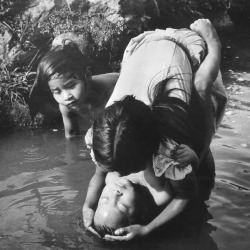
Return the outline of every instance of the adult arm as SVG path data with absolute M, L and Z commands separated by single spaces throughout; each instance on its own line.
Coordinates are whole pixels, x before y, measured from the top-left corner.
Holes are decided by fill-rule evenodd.
M 147 235 L 171 221 L 182 213 L 185 209 L 192 198 L 196 196 L 197 191 L 197 187 L 196 178 L 194 172 L 191 172 L 184 180 L 178 181 L 171 181 L 172 186 L 176 194 L 174 198 L 163 210 L 156 218 L 146 225 L 133 225 L 126 227 L 118 229 L 114 233 L 118 236 L 105 235 L 105 239 L 109 240 L 128 241 L 132 240 L 139 237 L 143 237 Z
M 211 96 L 211 94 L 213 83 L 216 79 L 218 75 L 220 67 L 221 55 L 221 46 L 219 38 L 215 29 L 211 23 L 208 19 L 200 19 L 191 24 L 190 28 L 198 33 L 202 36 L 205 41 L 207 45 L 207 54 L 204 60 L 201 64 L 197 71 L 194 79 L 194 83 L 197 90 L 201 97 L 206 99 L 208 95 Z
M 83 218 L 84 226 L 87 228 L 91 226 L 93 221 L 94 213 L 104 186 L 105 186 L 105 178 L 107 173 L 103 171 L 100 167 L 96 166 L 96 171 L 94 175 L 91 179 L 89 184 L 85 202 L 83 206 L 82 213 L 83 211 Z

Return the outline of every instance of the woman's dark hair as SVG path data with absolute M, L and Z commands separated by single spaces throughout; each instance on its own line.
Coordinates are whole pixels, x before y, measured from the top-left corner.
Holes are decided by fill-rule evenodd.
M 158 132 L 161 136 L 161 140 L 165 136 L 171 138 L 179 144 L 185 144 L 191 146 L 195 151 L 199 155 L 202 148 L 202 140 L 201 135 L 194 121 L 194 117 L 198 117 L 198 113 L 194 114 L 192 103 L 188 104 L 178 98 L 169 96 L 171 92 L 177 89 L 171 89 L 168 91 L 164 91 L 167 84 L 170 79 L 166 79 L 158 84 L 156 87 L 154 95 L 155 97 L 152 104 L 152 108 L 155 118 L 157 122 L 157 128 Z M 188 95 L 182 88 L 177 90 L 183 91 L 184 95 Z M 191 101 L 193 98 L 193 93 L 191 93 Z
M 153 155 L 157 148 L 159 140 L 157 131 L 155 128 L 155 120 L 151 108 L 142 102 L 137 100 L 132 96 L 126 96 L 123 100 L 115 102 L 114 104 L 108 107 L 98 116 L 93 125 L 93 150 L 95 155 L 96 161 L 107 167 L 109 170 L 118 171 L 123 174 L 140 171 L 145 168 L 145 164 Z

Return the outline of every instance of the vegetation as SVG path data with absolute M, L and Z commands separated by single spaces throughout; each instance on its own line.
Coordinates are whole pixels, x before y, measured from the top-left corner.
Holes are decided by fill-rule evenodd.
M 182 26 L 184 22 L 189 23 L 197 17 L 202 17 L 204 13 L 213 13 L 213 10 L 218 8 L 224 11 L 228 11 L 233 7 L 239 11 L 246 11 L 242 6 L 247 6 L 247 0 L 162 0 L 152 1 L 142 0 L 138 1 L 138 8 L 133 8 L 133 1 L 129 0 L 124 0 L 120 1 L 121 7 L 121 14 L 124 16 L 129 13 L 134 23 L 129 21 L 125 24 L 119 21 L 115 24 L 110 22 L 104 17 L 103 13 L 95 13 L 90 16 L 86 14 L 86 1 L 82 0 L 76 1 L 70 10 L 67 6 L 53 10 L 45 20 L 39 24 L 32 22 L 30 16 L 24 16 L 23 13 L 30 1 L 28 0 L 0 0 L 0 22 L 4 22 L 11 30 L 13 34 L 9 47 L 17 49 L 12 53 L 26 53 L 28 58 L 27 62 L 19 62 L 2 61 L 1 65 L 0 80 L 0 131 L 8 127 L 17 126 L 25 126 L 34 124 L 30 119 L 27 105 L 28 101 L 28 96 L 35 77 L 36 67 L 40 59 L 49 48 L 54 37 L 65 32 L 74 32 L 77 34 L 83 34 L 87 37 L 89 44 L 88 51 L 88 55 L 92 60 L 100 62 L 99 63 L 95 73 L 102 73 L 109 70 L 115 71 L 119 70 L 120 61 L 125 47 L 131 38 L 146 29 L 159 28 L 163 28 L 167 25 L 176 27 Z M 43 118 L 39 117 L 35 120 L 35 124 L 41 124 Z

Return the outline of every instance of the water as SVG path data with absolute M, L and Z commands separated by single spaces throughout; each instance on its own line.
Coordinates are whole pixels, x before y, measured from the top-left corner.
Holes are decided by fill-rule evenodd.
M 245 250 L 250 249 L 250 156 L 249 152 L 250 144 L 250 69 L 240 68 L 235 54 L 230 49 L 234 41 L 230 40 L 225 36 L 225 46 L 229 46 L 224 53 L 225 68 L 223 74 L 229 97 L 229 101 L 223 123 L 212 143 L 211 147 L 216 163 L 216 173 L 215 184 L 209 199 L 205 204 L 204 209 L 203 223 L 198 233 L 187 228 L 178 233 L 171 233 L 171 230 L 164 232 L 164 236 L 155 235 L 134 243 L 116 245 L 104 242 L 94 237 L 83 229 L 81 219 L 81 211 L 89 181 L 94 172 L 94 166 L 90 159 L 89 152 L 80 138 L 72 144 L 64 139 L 64 132 L 59 129 L 27 131 L 18 131 L 0 138 L 0 249 L 94 249 L 187 249 L 214 250 L 218 249 L 227 250 Z M 246 66 L 247 60 L 243 57 L 242 62 Z M 247 50 L 242 54 L 247 55 Z

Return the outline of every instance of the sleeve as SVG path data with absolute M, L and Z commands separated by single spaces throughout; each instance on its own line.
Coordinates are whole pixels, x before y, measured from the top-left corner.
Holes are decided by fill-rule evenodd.
M 164 176 L 169 179 L 174 180 L 181 180 L 185 179 L 186 175 L 192 172 L 192 165 L 187 165 L 181 164 L 177 162 L 172 159 L 172 154 L 178 144 L 174 141 L 168 138 L 165 138 L 164 142 L 161 143 L 158 150 L 157 154 L 153 157 L 153 166 L 154 172 L 156 177 Z

